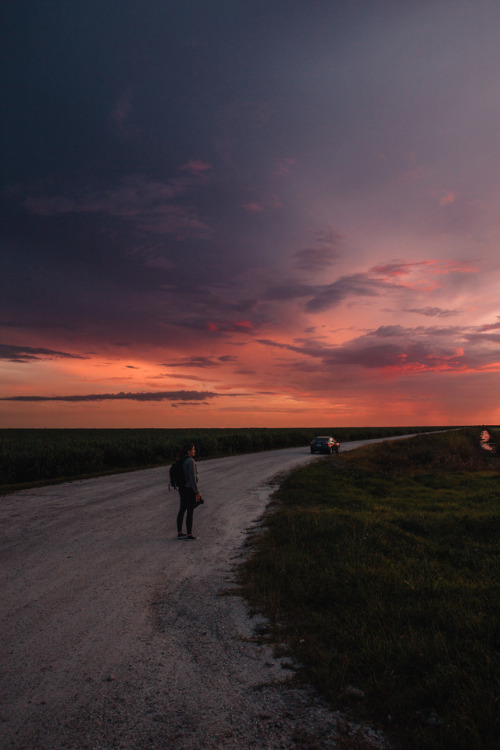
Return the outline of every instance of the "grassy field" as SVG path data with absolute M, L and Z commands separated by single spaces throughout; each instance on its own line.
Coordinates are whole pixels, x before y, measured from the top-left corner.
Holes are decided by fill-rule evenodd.
M 6 429 L 0 430 L 0 492 L 10 491 L 23 486 L 163 465 L 173 461 L 177 452 L 185 442 L 191 441 L 196 444 L 199 459 L 305 445 L 317 434 L 335 434 L 343 441 L 415 432 L 434 428 L 393 427 L 387 428 L 210 429 Z
M 499 580 L 499 539 L 500 455 L 480 449 L 478 428 L 379 444 L 325 459 L 293 473 L 281 486 L 257 536 L 249 541 L 251 553 L 241 569 L 241 591 L 252 604 L 270 618 L 273 642 L 286 644 L 303 668 L 304 673 L 334 705 L 375 722 L 404 750 L 493 750 L 500 747 Z M 500 430 L 491 428 L 490 432 L 500 448 Z

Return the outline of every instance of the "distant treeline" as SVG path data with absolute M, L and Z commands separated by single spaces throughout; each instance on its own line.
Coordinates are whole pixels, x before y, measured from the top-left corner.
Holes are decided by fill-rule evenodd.
M 305 446 L 318 434 L 334 435 L 341 442 L 384 437 L 442 429 L 442 427 L 362 427 L 356 428 L 323 427 L 315 428 L 185 429 L 0 429 L 0 484 L 3 488 L 26 484 L 55 481 L 118 471 L 160 466 L 171 462 L 184 443 L 191 441 L 196 444 L 198 459 L 203 459 L 283 448 Z

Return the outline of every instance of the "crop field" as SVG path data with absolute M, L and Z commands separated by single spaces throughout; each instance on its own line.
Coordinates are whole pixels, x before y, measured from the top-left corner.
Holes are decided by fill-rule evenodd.
M 270 641 L 286 647 L 299 665 L 299 674 L 312 681 L 333 706 L 380 726 L 401 750 L 497 750 L 500 746 L 500 455 L 480 448 L 480 429 L 468 429 L 378 444 L 320 460 L 290 474 L 276 494 L 259 532 L 249 539 L 249 556 L 240 571 L 240 590 L 250 603 L 270 619 Z M 498 447 L 500 429 L 488 428 Z
M 377 428 L 323 428 L 243 429 L 4 429 L 0 430 L 0 492 L 10 491 L 22 486 L 164 465 L 172 462 L 184 443 L 191 441 L 196 444 L 198 460 L 209 458 L 305 445 L 317 434 L 335 434 L 342 441 L 406 434 L 434 428 L 411 427 Z

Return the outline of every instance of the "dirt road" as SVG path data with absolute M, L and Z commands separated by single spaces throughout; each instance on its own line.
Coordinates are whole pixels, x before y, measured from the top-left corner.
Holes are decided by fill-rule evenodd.
M 178 493 L 169 491 L 166 467 L 24 491 L 0 499 L 2 587 L 0 621 L 1 676 L 0 693 L 0 748 L 99 750 L 126 749 L 270 748 L 337 747 L 342 717 L 326 708 L 311 690 L 286 684 L 291 673 L 254 634 L 263 621 L 251 617 L 239 597 L 221 595 L 231 587 L 233 567 L 241 555 L 246 534 L 262 513 L 269 497 L 269 478 L 316 458 L 303 447 L 199 462 L 200 485 L 207 504 L 195 511 L 196 542 L 177 541 L 175 534 Z M 361 729 L 373 747 L 384 747 L 381 737 Z

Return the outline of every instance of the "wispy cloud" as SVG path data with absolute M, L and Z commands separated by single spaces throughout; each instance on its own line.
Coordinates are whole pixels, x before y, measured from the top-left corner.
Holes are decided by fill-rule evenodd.
M 477 272 L 477 267 L 468 261 L 462 261 L 435 259 L 430 259 L 419 261 L 405 261 L 397 260 L 374 266 L 370 271 L 388 282 L 396 283 L 401 286 L 412 289 L 427 291 L 437 288 L 440 284 L 435 277 L 457 274 L 469 274 Z
M 273 174 L 280 176 L 284 176 L 290 174 L 291 171 L 296 162 L 294 158 L 289 157 L 278 160 L 273 170 Z
M 306 303 L 306 309 L 310 312 L 320 312 L 339 305 L 342 301 L 350 297 L 375 297 L 385 292 L 391 287 L 384 282 L 376 279 L 371 278 L 366 274 L 360 273 L 342 277 L 336 281 L 319 289 L 313 297 Z
M 264 207 L 259 203 L 255 201 L 245 203 L 241 204 L 241 207 L 246 211 L 250 213 L 259 213 L 263 211 L 264 211 Z
M 306 310 L 310 312 L 319 312 L 336 306 L 349 297 L 363 296 L 376 297 L 393 288 L 394 285 L 372 277 L 364 273 L 359 273 L 348 276 L 344 276 L 327 285 L 315 285 L 296 282 L 286 282 L 269 288 L 263 295 L 265 299 L 275 301 L 287 301 L 307 297 L 311 298 L 305 304 Z
M 212 333 L 221 333 L 225 334 L 230 333 L 241 333 L 248 334 L 252 333 L 255 327 L 254 321 L 246 320 L 230 321 L 210 320 L 206 320 L 203 327 L 206 330 Z
M 23 205 L 31 213 L 48 217 L 70 214 L 99 214 L 116 219 L 122 219 L 131 222 L 141 231 L 153 234 L 179 235 L 193 237 L 206 237 L 209 233 L 208 226 L 187 203 L 180 203 L 178 199 L 185 196 L 191 185 L 191 177 L 184 177 L 163 182 L 136 173 L 125 178 L 120 185 L 104 191 L 98 190 L 83 192 L 74 196 L 41 194 L 25 198 Z M 190 169 L 190 175 L 200 175 L 203 171 L 197 170 Z
M 418 292 L 430 292 L 443 285 L 435 279 L 439 276 L 474 273 L 478 270 L 468 262 L 431 260 L 419 261 L 397 261 L 374 266 L 368 271 L 341 276 L 330 284 L 309 284 L 292 280 L 270 287 L 263 295 L 264 299 L 276 301 L 287 301 L 309 297 L 305 305 L 306 311 L 313 313 L 324 311 L 337 306 L 349 298 L 362 297 L 379 297 L 395 291 L 408 290 Z M 336 249 L 321 245 L 315 248 L 310 248 L 299 251 L 296 255 L 300 263 L 308 263 L 310 267 L 317 265 L 317 270 L 330 264 L 336 256 Z M 438 308 L 419 308 L 424 315 L 438 314 Z
M 500 319 L 499 322 L 498 322 L 491 324 L 487 324 L 480 326 L 478 330 L 482 332 L 487 331 L 497 330 L 500 331 Z
M 440 196 L 439 205 L 445 207 L 454 204 L 457 199 L 457 195 L 455 191 L 450 191 Z
M 228 355 L 224 355 L 219 357 L 211 357 L 205 356 L 195 357 L 197 356 L 183 358 L 177 361 L 163 364 L 162 366 L 176 368 L 176 367 L 183 368 L 189 367 L 200 368 L 213 368 L 220 367 L 228 363 L 233 363 L 237 361 L 236 357 Z
M 14 362 L 23 362 L 27 363 L 40 360 L 59 358 L 78 359 L 88 359 L 83 356 L 40 347 L 16 346 L 17 345 L 0 344 L 0 359 L 7 360 Z
M 445 309 L 438 307 L 428 307 L 430 306 L 422 308 L 406 308 L 404 312 L 408 312 L 422 315 L 428 317 L 437 317 L 442 318 L 454 316 L 463 313 L 463 311 L 458 309 Z
M 234 394 L 226 393 L 222 394 L 209 391 L 189 391 L 182 390 L 178 391 L 124 393 L 90 394 L 51 396 L 30 395 L 14 396 L 0 398 L 3 401 L 30 402 L 88 402 L 111 401 L 128 401 L 151 402 L 163 401 L 182 402 L 203 402 L 208 400 L 225 396 L 235 396 L 240 394 Z
M 342 235 L 332 228 L 327 228 L 316 233 L 314 245 L 303 248 L 295 253 L 296 264 L 296 268 L 301 271 L 324 271 L 338 259 L 341 253 L 341 249 L 344 239 Z
M 179 168 L 184 171 L 188 172 L 192 175 L 198 176 L 203 175 L 213 169 L 212 164 L 201 160 L 190 160 Z

